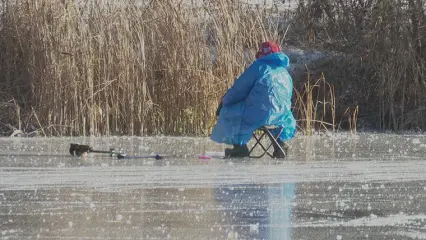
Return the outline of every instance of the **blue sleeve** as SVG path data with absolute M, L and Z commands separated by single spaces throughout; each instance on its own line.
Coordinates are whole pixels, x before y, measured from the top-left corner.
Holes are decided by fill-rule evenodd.
M 252 64 L 249 68 L 244 71 L 235 81 L 233 85 L 227 92 L 222 99 L 222 102 L 224 106 L 232 105 L 233 104 L 237 103 L 246 99 L 253 87 L 259 74 L 259 68 L 258 64 Z

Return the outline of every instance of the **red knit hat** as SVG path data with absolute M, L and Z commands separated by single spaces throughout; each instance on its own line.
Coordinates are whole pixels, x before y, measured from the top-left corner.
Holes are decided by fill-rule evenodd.
M 267 41 L 260 44 L 258 52 L 256 54 L 256 59 L 258 59 L 270 54 L 274 53 L 281 52 L 281 47 L 277 44 L 273 42 L 269 41 Z

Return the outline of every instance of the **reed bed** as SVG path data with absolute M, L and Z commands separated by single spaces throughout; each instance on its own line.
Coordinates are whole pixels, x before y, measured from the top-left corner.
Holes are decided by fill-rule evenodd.
M 360 120 L 369 122 L 375 128 L 400 130 L 426 127 L 425 39 L 426 32 L 425 1 L 411 0 L 307 1 L 298 1 L 297 9 L 287 10 L 274 6 L 246 4 L 236 0 L 194 1 L 153 0 L 149 1 L 123 0 L 118 3 L 114 0 L 77 1 L 73 0 L 0 0 L 0 104 L 0 129 L 1 133 L 19 130 L 51 136 L 80 135 L 208 135 L 215 122 L 214 112 L 221 97 L 234 80 L 254 59 L 254 52 L 259 42 L 269 39 L 284 44 L 335 52 L 345 56 L 346 65 L 340 59 L 323 71 L 326 77 L 309 73 L 303 91 L 295 92 L 296 101 L 294 111 L 298 119 L 299 128 L 308 134 L 319 129 L 339 130 L 341 124 L 336 125 L 335 119 L 343 119 L 350 115 L 350 128 L 353 132 Z
M 188 135 L 207 135 L 214 123 L 214 111 L 222 95 L 249 63 L 246 52 L 254 50 L 259 42 L 266 39 L 282 42 L 278 33 L 280 26 L 265 22 L 270 14 L 279 14 L 277 10 L 258 8 L 228 0 L 213 1 L 205 4 L 184 4 L 180 1 L 163 0 L 153 1 L 134 1 L 96 0 L 79 3 L 73 0 L 52 1 L 48 0 L 4 0 L 1 11 L 1 23 L 0 91 L 9 93 L 10 97 L 4 96 L 0 101 L 6 102 L 13 98 L 27 121 L 47 135 L 145 135 L 149 134 Z

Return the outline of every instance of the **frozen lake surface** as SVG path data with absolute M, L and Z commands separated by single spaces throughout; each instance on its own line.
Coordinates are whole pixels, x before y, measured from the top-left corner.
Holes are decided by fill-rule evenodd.
M 218 159 L 201 160 L 197 157 L 205 151 L 214 152 L 223 151 L 224 146 L 215 144 L 206 138 L 174 138 L 170 137 L 140 138 L 113 137 L 109 138 L 0 138 L 0 239 L 308 239 L 426 239 L 426 135 L 360 134 L 356 135 L 338 134 L 333 136 L 298 137 L 291 142 L 292 148 L 288 160 L 278 161 L 268 158 L 239 161 Z M 85 160 L 72 156 L 68 153 L 69 143 L 90 144 L 94 149 L 107 150 L 112 147 L 132 155 L 152 155 L 159 154 L 171 156 L 161 160 L 149 159 L 130 159 L 118 160 L 106 154 L 89 154 Z

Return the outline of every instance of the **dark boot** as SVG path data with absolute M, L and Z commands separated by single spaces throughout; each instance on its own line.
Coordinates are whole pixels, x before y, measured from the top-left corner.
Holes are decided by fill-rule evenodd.
M 247 146 L 248 145 L 242 145 L 242 146 L 234 144 L 233 147 L 235 148 L 231 149 L 225 149 L 225 157 L 230 158 L 240 158 L 249 157 L 249 150 Z
M 275 143 L 274 145 L 274 149 L 273 156 L 276 158 L 285 158 L 288 152 L 289 146 L 289 145 L 285 143 L 285 142 L 278 139 L 277 141 L 279 145 L 280 146 L 278 147 Z M 281 150 L 284 150 L 284 154 Z M 282 149 L 278 148 L 281 147 L 281 148 Z

